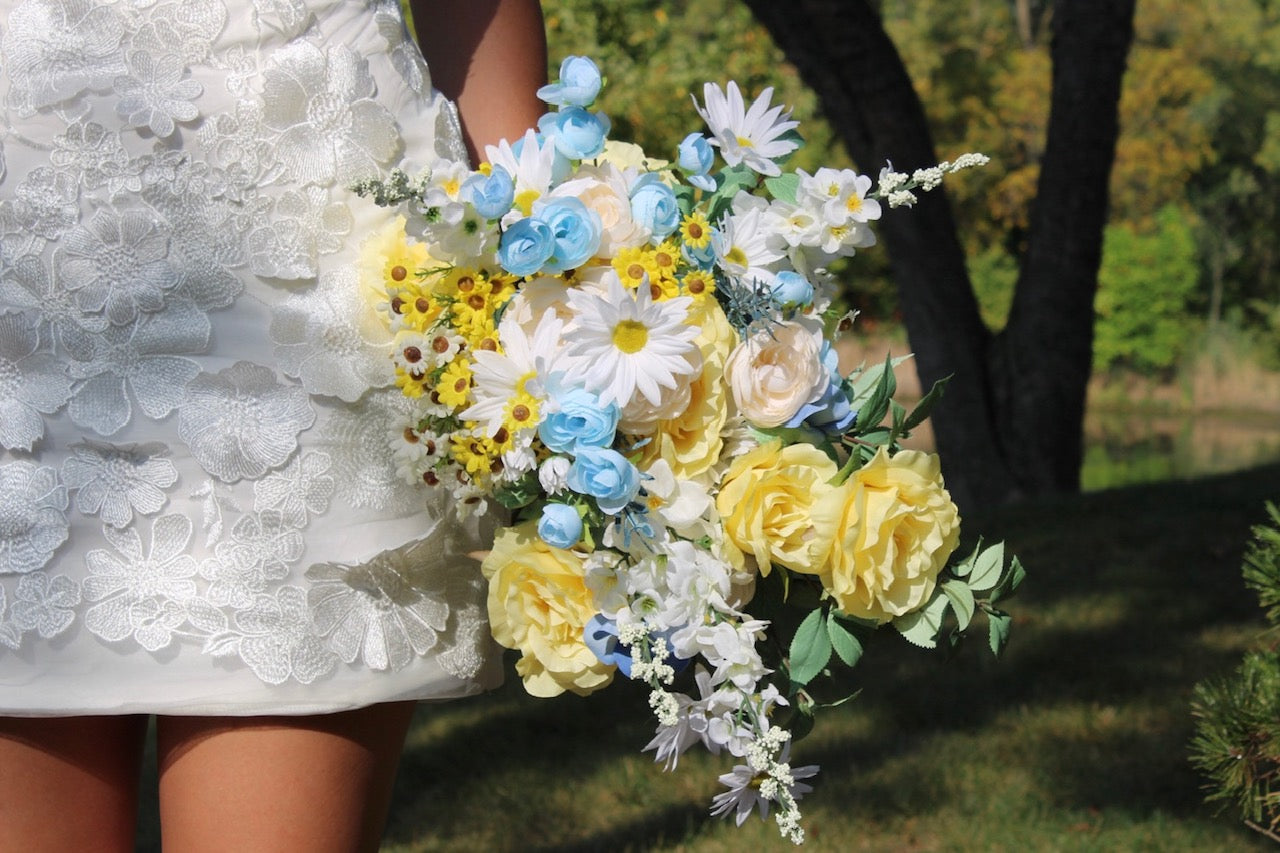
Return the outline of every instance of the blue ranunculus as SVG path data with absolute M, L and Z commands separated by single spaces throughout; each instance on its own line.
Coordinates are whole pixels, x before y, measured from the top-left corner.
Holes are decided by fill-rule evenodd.
M 851 408 L 841 380 L 837 377 L 831 380 L 821 396 L 802 406 L 785 425 L 790 428 L 797 428 L 806 424 L 829 435 L 841 435 L 851 427 L 856 417 L 856 412 Z
M 715 181 L 708 174 L 714 162 L 714 151 L 708 140 L 702 134 L 695 132 L 686 136 L 678 146 L 677 165 L 685 173 L 690 184 L 705 191 L 712 192 L 715 188 Z
M 517 276 L 529 276 L 539 271 L 548 262 L 556 248 L 556 241 L 550 225 L 534 216 L 515 221 L 503 234 L 498 248 L 498 261 L 507 272 Z
M 608 514 L 617 514 L 638 496 L 641 480 L 639 470 L 621 454 L 611 449 L 579 446 L 567 476 L 567 485 L 571 490 L 594 498 L 602 511 Z
M 678 201 L 672 189 L 668 186 L 654 173 L 647 173 L 636 181 L 630 191 L 630 201 L 633 220 L 650 231 L 655 242 L 661 241 L 675 231 L 679 224 L 681 217 Z
M 772 287 L 772 295 L 775 302 L 783 308 L 803 308 L 811 304 L 814 296 L 814 289 L 811 283 L 802 275 L 794 271 L 784 270 L 776 274 Z
M 552 198 L 539 203 L 534 208 L 535 217 L 546 224 L 550 230 L 554 243 L 552 255 L 542 268 L 551 275 L 579 267 L 592 257 L 599 248 L 603 231 L 599 216 L 575 197 Z
M 713 245 L 709 241 L 708 244 L 700 249 L 693 248 L 686 243 L 681 245 L 681 252 L 685 259 L 693 266 L 705 271 L 710 271 L 714 266 L 716 257 Z
M 619 418 L 619 408 L 611 402 L 607 407 L 602 406 L 597 396 L 580 388 L 571 388 L 554 398 L 559 410 L 548 414 L 538 428 L 538 435 L 546 446 L 556 452 L 569 453 L 579 446 L 607 447 L 613 442 Z
M 602 79 L 599 69 L 590 58 L 579 56 L 568 56 L 562 61 L 557 82 L 543 86 L 537 92 L 537 96 L 546 103 L 561 106 L 588 106 L 595 100 L 602 86 Z
M 463 182 L 460 191 L 460 196 L 471 204 L 482 217 L 489 220 L 498 220 L 511 210 L 515 195 L 514 181 L 503 166 L 494 166 L 490 174 L 474 173 Z
M 611 126 L 609 119 L 602 114 L 589 112 L 581 107 L 564 107 L 558 112 L 545 114 L 539 119 L 538 129 L 546 137 L 552 140 L 558 152 L 571 160 L 582 160 L 598 156 L 604 149 L 605 140 Z
M 544 505 L 537 529 L 540 538 L 549 546 L 562 549 L 570 549 L 580 541 L 583 530 L 582 517 L 574 507 L 561 503 L 549 503 Z

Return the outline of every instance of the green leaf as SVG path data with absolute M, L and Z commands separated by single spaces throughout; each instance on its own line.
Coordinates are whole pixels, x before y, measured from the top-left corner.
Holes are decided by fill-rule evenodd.
M 968 578 L 968 584 L 974 591 L 981 592 L 995 587 L 1001 579 L 1001 571 L 1004 561 L 1004 551 L 1003 542 L 994 544 L 980 553 L 974 562 L 973 568 Z
M 969 575 L 973 568 L 977 557 L 981 550 L 981 538 L 974 550 L 962 561 L 951 568 L 951 572 L 957 577 L 965 577 Z
M 862 644 L 858 637 L 841 624 L 833 610 L 827 619 L 826 626 L 828 636 L 832 646 L 839 657 L 848 667 L 855 667 L 863 652 Z
M 935 382 L 928 393 L 921 399 L 906 418 L 902 427 L 903 434 L 910 432 L 928 417 L 936 403 L 940 400 L 951 377 L 947 376 Z
M 825 615 L 822 609 L 815 609 L 805 619 L 798 628 L 790 646 L 790 677 L 793 683 L 806 684 L 819 674 L 828 664 L 832 650 L 831 640 L 824 626 Z
M 1010 564 L 990 598 L 993 603 L 1002 600 L 1012 598 L 1015 590 L 1027 574 L 1016 556 L 1011 559 Z
M 958 580 L 948 580 L 942 584 L 943 591 L 950 603 L 957 618 L 959 630 L 964 631 L 972 619 L 976 608 L 973 592 L 965 582 Z
M 989 644 L 994 655 L 1000 656 L 1008 640 L 1010 632 L 1012 617 L 1008 614 L 998 611 L 992 611 L 988 613 L 989 633 Z
M 933 596 L 923 608 L 895 619 L 892 624 L 907 641 L 922 648 L 935 648 L 945 612 L 949 604 L 949 600 L 939 589 L 935 589 Z
M 777 200 L 789 203 L 795 203 L 799 182 L 799 177 L 795 172 L 780 175 L 776 177 L 767 178 L 764 183 L 770 194 Z
M 851 372 L 847 380 L 850 387 L 849 399 L 852 408 L 858 408 L 866 402 L 882 380 L 882 374 L 885 369 L 885 364 L 876 364 L 869 367 L 862 366 Z M 892 367 L 896 367 L 913 356 L 907 355 L 891 359 L 889 363 Z

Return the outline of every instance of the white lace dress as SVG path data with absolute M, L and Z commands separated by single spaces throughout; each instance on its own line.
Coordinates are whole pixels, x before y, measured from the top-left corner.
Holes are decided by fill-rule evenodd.
M 0 0 L 0 715 L 58 715 L 88 713 L 243 714 L 320 713 L 404 698 L 439 699 L 479 692 L 499 678 L 484 616 L 479 566 L 462 555 L 478 546 L 480 533 L 398 475 L 386 431 L 401 415 L 399 392 L 390 383 L 389 340 L 359 292 L 356 263 L 360 242 L 389 215 L 345 189 L 354 179 L 464 155 L 452 106 L 431 89 L 421 56 L 406 34 L 397 0 Z

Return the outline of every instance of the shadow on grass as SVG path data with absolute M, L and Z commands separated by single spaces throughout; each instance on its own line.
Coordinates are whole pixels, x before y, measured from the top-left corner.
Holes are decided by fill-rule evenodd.
M 824 770 L 804 809 L 818 849 L 835 849 L 816 839 L 847 839 L 861 828 L 915 826 L 945 812 L 975 814 L 974 820 L 1041 823 L 1081 821 L 1149 822 L 1152 833 L 1179 821 L 1206 825 L 1223 849 L 1252 847 L 1256 839 L 1201 804 L 1200 782 L 1186 762 L 1191 687 L 1200 679 L 1234 669 L 1244 644 L 1264 625 L 1256 602 L 1240 581 L 1239 564 L 1249 527 L 1263 519 L 1262 502 L 1280 499 L 1280 465 L 1187 483 L 1165 483 L 1037 502 L 966 519 L 966 527 L 1006 541 L 1030 571 L 1016 601 L 1013 641 L 1003 661 L 991 660 L 982 624 L 954 660 L 916 652 L 886 631 L 856 673 L 864 691 L 856 702 L 820 716 L 814 737 L 797 745 L 795 763 L 819 762 Z M 387 835 L 388 846 L 406 850 L 568 851 L 730 848 L 706 810 L 715 779 L 732 762 L 692 759 L 675 774 L 665 774 L 638 752 L 654 731 L 642 691 L 622 682 L 590 698 L 531 699 L 514 680 L 487 697 L 420 709 L 397 781 Z M 998 788 L 1021 799 L 1003 812 L 986 802 Z M 983 849 L 944 836 L 939 849 Z

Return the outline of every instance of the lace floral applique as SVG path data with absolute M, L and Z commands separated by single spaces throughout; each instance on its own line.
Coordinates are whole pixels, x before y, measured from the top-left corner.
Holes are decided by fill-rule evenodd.
M 393 66 L 402 79 L 413 92 L 421 94 L 427 91 L 430 86 L 426 65 L 416 44 L 409 38 L 399 6 L 399 0 L 379 0 L 378 7 L 375 13 L 375 19 L 378 29 L 388 46 L 388 52 Z
M 158 513 L 168 500 L 165 491 L 177 481 L 178 473 L 172 462 L 165 457 L 168 453 L 167 446 L 157 442 L 143 444 L 115 445 L 88 440 L 70 447 L 74 454 L 66 459 L 62 468 L 63 481 L 69 491 L 75 492 L 75 509 L 86 516 L 99 515 L 104 523 L 119 528 L 131 523 L 135 514 L 150 515 Z
M 194 100 L 203 93 L 203 86 L 188 77 L 189 73 L 179 56 L 172 54 L 163 55 L 158 58 L 150 53 L 139 50 L 130 53 L 128 59 L 128 73 L 116 78 L 114 85 L 120 99 L 116 106 L 117 112 L 128 127 L 147 128 L 158 137 L 169 137 L 175 130 L 178 122 L 191 122 L 200 115 Z
M 393 456 L 387 452 L 387 423 L 400 423 L 407 415 L 406 398 L 394 389 L 390 392 L 371 391 L 363 398 L 358 408 L 338 408 L 332 414 L 322 429 L 322 441 L 333 448 L 334 467 L 333 472 L 338 489 L 338 497 L 354 507 L 378 509 L 393 503 L 408 506 L 424 502 L 423 491 L 406 482 L 398 473 Z
M 104 331 L 108 324 L 104 317 L 84 317 L 77 309 L 69 292 L 56 284 L 51 272 L 38 256 L 28 255 L 16 260 L 6 275 L 0 276 L 0 302 L 40 318 L 40 327 L 52 330 L 54 344 L 78 360 L 90 360 L 93 354 L 92 336 Z
M 233 617 L 234 630 L 215 636 L 206 643 L 204 652 L 219 656 L 238 655 L 260 680 L 276 686 L 292 679 L 304 684 L 309 684 L 332 673 L 339 659 L 314 632 L 306 592 L 298 587 L 285 586 L 270 594 L 258 595 L 250 606 L 235 613 Z
M 67 495 L 55 469 L 21 460 L 0 465 L 0 574 L 27 573 L 40 569 L 48 562 L 57 548 L 67 539 L 69 526 L 65 513 L 67 506 Z
M 141 190 L 141 164 L 128 155 L 118 134 L 107 131 L 101 124 L 91 121 L 71 123 L 63 134 L 54 139 L 50 159 L 55 168 L 78 182 L 84 190 L 89 191 L 105 188 L 109 196 Z
M 216 605 L 242 609 L 249 606 L 257 595 L 266 591 L 270 581 L 281 581 L 289 575 L 289 566 L 301 558 L 304 548 L 303 538 L 298 528 L 285 524 L 279 511 L 266 511 L 242 516 L 233 526 L 230 535 L 216 544 L 214 558 L 204 561 L 200 569 L 201 576 L 210 582 L 207 595 L 210 602 Z
M 251 269 L 256 275 L 284 279 L 310 279 L 316 277 L 318 256 L 332 253 L 341 249 L 353 226 L 353 220 L 347 204 L 330 201 L 328 192 L 319 187 L 312 186 L 299 191 L 287 191 L 277 200 L 273 216 L 263 218 L 258 226 L 248 235 Z
M 297 377 L 311 393 L 335 396 L 347 402 L 354 402 L 370 389 L 389 385 L 393 378 L 390 366 L 391 337 L 373 309 L 363 297 L 356 272 L 351 269 L 343 269 L 322 277 L 317 286 L 307 292 L 294 294 L 275 310 L 270 330 L 280 368 L 289 376 Z
M 224 482 L 255 478 L 284 463 L 297 447 L 298 433 L 312 425 L 316 417 L 308 394 L 300 387 L 280 384 L 270 369 L 242 360 L 216 374 L 202 374 L 189 384 L 179 410 L 179 434 L 203 469 Z
M 393 116 L 374 99 L 374 83 L 364 59 L 342 45 L 322 48 L 310 42 L 299 42 L 279 50 L 264 73 L 263 102 L 263 125 L 280 135 L 275 143 L 276 156 L 292 179 L 303 184 L 331 185 L 378 173 L 401 153 L 401 141 Z
M 85 625 L 92 632 L 106 641 L 118 641 L 131 637 L 148 651 L 156 651 L 170 644 L 175 630 L 187 619 L 181 603 L 196 596 L 196 561 L 187 553 L 192 531 L 191 521 L 181 514 L 158 517 L 153 525 L 150 548 L 146 548 L 134 526 L 118 530 L 109 526 L 103 527 L 103 534 L 115 550 L 98 549 L 87 552 L 86 561 L 89 573 L 83 584 L 84 599 L 96 603 L 85 612 Z
M 42 165 L 32 170 L 15 189 L 13 201 L 13 216 L 18 231 L 27 231 L 46 240 L 56 240 L 68 229 L 76 225 L 79 219 L 79 192 L 76 180 L 71 176 Z
M 176 285 L 179 279 L 168 258 L 169 237 L 152 215 L 138 210 L 119 211 L 102 209 L 85 225 L 76 226 L 63 235 L 62 246 L 55 255 L 60 280 L 67 289 L 73 291 L 78 306 L 83 312 L 104 314 L 112 325 L 120 326 L 133 322 L 140 312 L 152 313 L 163 307 L 166 293 Z
M 131 395 L 147 417 L 158 419 L 167 416 L 182 401 L 184 388 L 200 371 L 197 362 L 174 353 L 197 353 L 206 349 L 210 333 L 209 318 L 188 301 L 169 305 L 164 312 L 141 316 L 132 326 L 111 327 L 90 339 L 95 349 L 91 360 L 70 362 L 69 369 L 73 378 L 81 380 L 67 409 L 74 423 L 104 436 L 112 435 L 128 423 L 132 416 Z
M 0 47 L 9 59 L 9 105 L 20 115 L 29 115 L 40 109 L 74 98 L 87 89 L 99 91 L 109 88 L 114 78 L 126 71 L 120 49 L 125 30 L 123 19 L 115 7 L 90 0 L 27 0 L 13 8 L 8 17 L 9 28 Z
M 377 670 L 399 670 L 417 655 L 422 655 L 436 647 L 439 633 L 446 629 L 449 609 L 445 602 L 444 584 L 420 570 L 412 547 L 383 553 L 367 564 L 356 566 L 327 563 L 313 565 L 305 575 L 312 584 L 307 594 L 316 627 L 328 641 L 329 648 L 348 664 L 360 659 L 365 666 Z
M 60 362 L 49 352 L 42 349 L 38 328 L 31 325 L 23 314 L 0 315 L 0 447 L 27 450 L 45 435 L 43 414 L 52 414 L 65 405 L 71 394 L 71 384 Z
M 310 515 L 319 515 L 326 512 L 336 488 L 334 478 L 328 474 L 332 464 L 329 454 L 321 452 L 312 452 L 296 457 L 284 468 L 254 482 L 255 510 L 279 510 L 285 524 L 300 528 L 307 526 Z
M 82 596 L 79 585 L 69 577 L 61 575 L 51 576 L 43 572 L 34 572 L 23 576 L 19 579 L 10 613 L 10 622 L 23 632 L 34 631 L 43 639 L 52 639 L 67 630 L 75 620 L 75 607 L 81 603 Z M 4 591 L 0 588 L 0 601 Z

